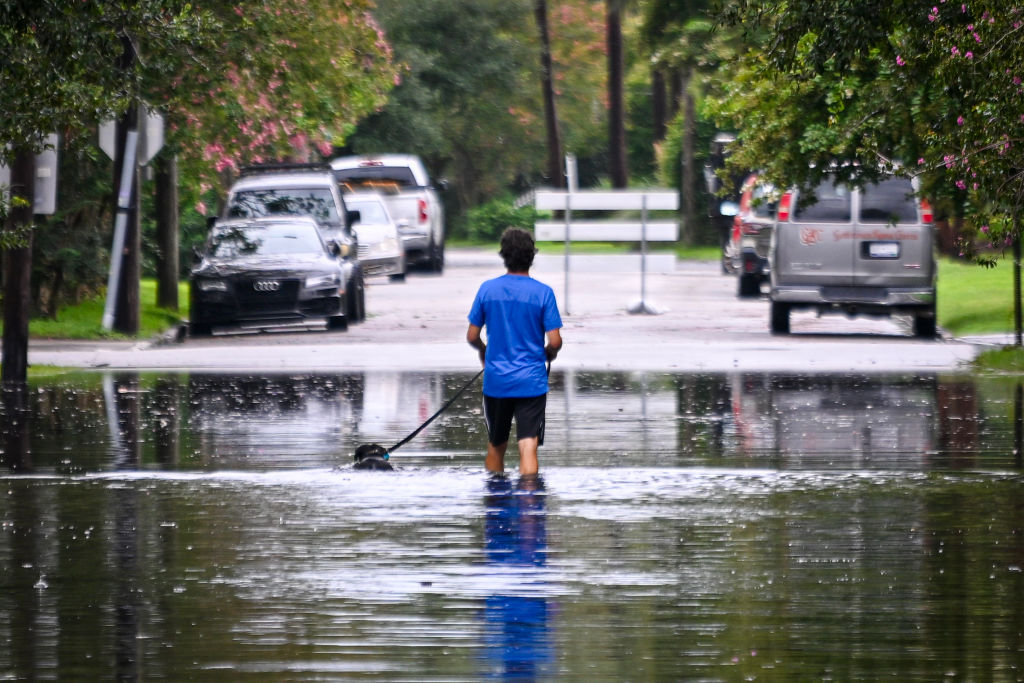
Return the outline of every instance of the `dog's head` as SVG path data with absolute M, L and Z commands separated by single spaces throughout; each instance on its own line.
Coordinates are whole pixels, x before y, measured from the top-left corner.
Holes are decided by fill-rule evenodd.
M 359 446 L 356 450 L 354 456 L 355 462 L 360 462 L 367 458 L 374 458 L 388 459 L 388 452 L 386 448 L 378 444 L 365 444 Z

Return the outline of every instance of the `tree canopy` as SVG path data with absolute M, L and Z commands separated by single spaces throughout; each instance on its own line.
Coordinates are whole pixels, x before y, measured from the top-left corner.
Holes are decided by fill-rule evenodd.
M 211 16 L 180 0 L 98 0 L 73 4 L 58 0 L 13 0 L 0 4 L 0 87 L 4 94 L 4 105 L 0 110 L 0 141 L 4 141 L 3 158 L 9 163 L 17 151 L 28 148 L 39 152 L 48 133 L 80 130 L 115 115 L 137 99 L 147 81 L 158 81 L 175 64 L 190 60 L 195 50 L 207 45 L 214 27 Z M 128 45 L 147 57 L 130 70 L 115 68 Z
M 1020 212 L 1024 187 L 1024 115 L 1020 106 L 1024 73 L 1024 54 L 1018 48 L 1024 20 L 1024 8 L 1008 1 L 919 3 L 908 0 L 736 0 L 722 5 L 722 17 L 748 29 L 753 47 L 725 75 L 725 91 L 712 108 L 722 123 L 740 133 L 734 163 L 763 170 L 777 182 L 810 183 L 834 162 L 858 162 L 842 166 L 842 172 L 857 181 L 899 165 L 900 172 L 922 176 L 930 194 L 945 199 L 949 213 L 969 213 L 984 233 L 1008 225 L 996 217 Z

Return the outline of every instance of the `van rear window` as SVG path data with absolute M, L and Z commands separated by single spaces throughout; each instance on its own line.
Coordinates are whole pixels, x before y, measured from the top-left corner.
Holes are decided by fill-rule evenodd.
M 907 223 L 918 222 L 917 203 L 914 197 L 914 191 L 910 180 L 903 178 L 891 178 L 883 181 L 878 184 L 865 187 L 861 194 L 860 218 L 862 222 L 887 224 L 900 222 Z
M 851 219 L 851 193 L 848 187 L 834 185 L 829 179 L 819 185 L 814 191 L 814 202 L 808 205 L 801 197 L 794 213 L 794 220 L 813 222 L 827 222 L 848 223 Z

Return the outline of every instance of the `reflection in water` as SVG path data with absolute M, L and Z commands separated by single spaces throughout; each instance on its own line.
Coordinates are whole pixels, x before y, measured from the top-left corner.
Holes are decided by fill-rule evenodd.
M 3 397 L 0 527 L 0 678 L 19 680 L 185 679 L 475 681 L 482 677 L 575 680 L 1014 680 L 1024 669 L 1024 480 L 1020 468 L 1024 393 L 1019 382 L 963 375 L 833 376 L 565 372 L 554 375 L 542 469 L 550 495 L 527 480 L 484 481 L 479 396 L 470 392 L 398 454 L 398 471 L 381 476 L 348 468 L 356 443 L 391 442 L 412 430 L 468 380 L 470 374 L 394 373 L 252 377 L 83 373 L 35 383 L 28 394 Z
M 29 431 L 31 408 L 29 402 L 28 387 L 21 384 L 5 385 L 0 389 L 2 397 L 3 416 L 2 425 L 2 451 L 0 451 L 0 464 L 16 472 L 28 472 L 32 469 Z
M 545 495 L 543 480 L 537 476 L 522 476 L 514 487 L 509 477 L 497 476 L 489 478 L 487 486 L 484 548 L 489 568 L 494 572 L 503 575 L 503 583 L 514 590 L 501 590 L 485 599 L 485 643 L 488 659 L 493 663 L 488 673 L 493 677 L 511 680 L 533 680 L 540 675 L 549 674 L 553 657 L 550 639 L 549 612 L 551 608 L 534 570 L 545 566 L 547 553 Z

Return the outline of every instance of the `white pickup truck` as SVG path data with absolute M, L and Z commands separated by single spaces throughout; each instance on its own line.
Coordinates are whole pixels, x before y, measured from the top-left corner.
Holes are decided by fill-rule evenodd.
M 444 265 L 445 233 L 443 205 L 419 157 L 411 155 L 386 154 L 369 156 L 347 156 L 334 159 L 330 164 L 344 192 L 375 191 L 384 196 L 389 210 L 396 222 L 402 241 L 407 264 L 423 263 L 433 272 L 442 272 Z

